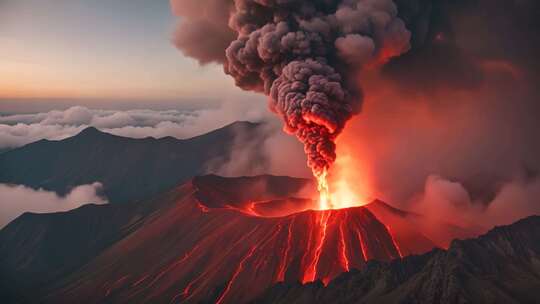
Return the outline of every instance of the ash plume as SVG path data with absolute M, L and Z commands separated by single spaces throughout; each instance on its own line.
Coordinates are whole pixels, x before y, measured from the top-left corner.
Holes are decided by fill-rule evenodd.
M 348 156 L 350 160 L 341 165 L 339 157 L 332 174 L 345 176 L 350 180 L 367 183 L 368 196 L 376 197 L 404 209 L 413 209 L 436 218 L 457 219 L 465 218 L 475 224 L 483 223 L 487 227 L 504 224 L 531 214 L 540 214 L 537 191 L 540 178 L 540 142 L 538 138 L 540 110 L 540 62 L 537 57 L 540 52 L 540 2 L 532 0 L 513 1 L 503 0 L 451 0 L 433 1 L 430 5 L 413 7 L 414 1 L 397 1 L 401 17 L 412 34 L 410 51 L 392 60 L 376 73 L 364 73 L 362 78 L 366 97 L 363 104 L 362 115 L 350 121 L 340 137 L 338 152 L 340 156 Z M 404 4 L 411 5 L 408 9 L 401 9 Z M 349 168 L 362 168 L 357 173 Z M 420 4 L 431 1 L 415 1 Z
M 237 86 L 243 89 L 261 92 L 269 96 L 270 109 L 282 118 L 287 132 L 295 135 L 303 143 L 310 167 L 315 175 L 319 176 L 329 169 L 336 159 L 335 140 L 344 128 L 347 121 L 360 110 L 362 96 L 358 80 L 358 72 L 364 66 L 382 63 L 409 50 L 411 34 L 398 16 L 398 8 L 392 0 L 283 0 L 180 1 L 172 0 L 173 11 L 183 20 L 174 42 L 186 55 L 196 58 L 200 63 L 217 62 L 223 63 L 225 72 L 233 77 Z
M 222 6 L 228 18 L 211 18 L 206 21 L 227 34 L 215 35 L 203 28 L 192 27 L 189 32 L 197 32 L 202 44 L 229 45 L 226 55 L 221 52 L 192 52 L 194 47 L 177 35 L 175 41 L 180 50 L 203 63 L 212 62 L 222 64 L 242 88 L 265 93 L 270 96 L 270 107 L 284 118 L 286 130 L 311 140 L 306 149 L 316 169 L 333 162 L 335 137 L 340 134 L 337 161 L 332 173 L 335 180 L 343 177 L 358 184 L 359 197 L 376 197 L 405 209 L 418 205 L 422 211 L 452 218 L 437 203 L 447 205 L 477 222 L 483 216 L 487 226 L 497 224 L 529 214 L 538 214 L 537 189 L 540 178 L 540 144 L 538 137 L 540 109 L 540 61 L 537 56 L 540 52 L 540 2 L 535 0 L 436 0 L 352 1 L 209 1 L 203 1 L 209 7 Z M 181 17 L 180 32 L 205 16 L 184 9 L 175 11 Z M 312 86 L 310 74 L 302 74 L 305 65 L 309 73 L 322 74 Z M 377 28 L 372 25 L 384 14 L 387 25 Z M 319 107 L 319 96 L 325 103 L 312 115 L 313 104 Z M 347 122 L 362 107 L 362 115 Z M 200 1 L 172 1 L 186 5 Z M 449 183 L 458 195 L 446 190 Z M 317 151 L 315 143 L 327 146 Z M 320 85 L 319 79 L 333 85 Z M 369 30 L 360 27 L 368 23 Z

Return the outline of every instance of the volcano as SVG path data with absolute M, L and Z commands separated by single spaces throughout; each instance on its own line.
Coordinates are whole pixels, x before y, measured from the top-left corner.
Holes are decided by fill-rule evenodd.
M 438 245 L 426 235 L 414 230 L 414 219 L 419 216 L 398 210 L 378 200 L 366 206 L 335 210 L 312 210 L 316 202 L 302 195 L 314 187 L 310 180 L 285 177 L 268 176 L 229 178 L 210 175 L 195 178 L 151 200 L 131 205 L 90 205 L 65 213 L 39 215 L 27 213 L 15 220 L 0 232 L 0 267 L 4 282 L 10 285 L 4 293 L 20 301 L 55 303 L 131 303 L 135 302 L 158 303 L 244 303 L 252 300 L 276 283 L 310 282 L 319 281 L 325 284 L 343 272 L 365 268 L 368 260 L 389 261 L 409 254 L 425 252 Z M 36 292 L 31 295 L 24 291 L 30 288 Z

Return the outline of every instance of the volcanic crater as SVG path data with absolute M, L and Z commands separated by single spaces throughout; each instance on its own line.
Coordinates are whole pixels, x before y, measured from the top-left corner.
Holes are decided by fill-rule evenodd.
M 310 180 L 289 177 L 265 176 L 228 178 L 210 175 L 195 178 L 152 200 L 141 202 L 133 206 L 89 206 L 59 215 L 24 215 L 5 230 L 3 239 L 29 239 L 20 236 L 26 217 L 42 217 L 40 227 L 29 229 L 35 233 L 33 242 L 15 244 L 17 251 L 26 255 L 39 254 L 39 244 L 50 233 L 65 239 L 76 236 L 77 230 L 99 230 L 116 236 L 113 242 L 108 234 L 103 237 L 108 242 L 97 254 L 59 274 L 60 280 L 39 283 L 40 297 L 44 302 L 57 303 L 77 302 L 90 303 L 112 302 L 119 303 L 147 302 L 196 303 L 243 303 L 251 301 L 278 282 L 301 283 L 320 281 L 325 285 L 341 273 L 366 267 L 368 260 L 388 261 L 407 255 L 425 252 L 439 245 L 433 237 L 414 229 L 419 215 L 401 211 L 379 201 L 363 206 L 334 210 L 315 210 L 316 202 L 304 196 L 315 187 Z M 32 256 L 8 255 L 15 271 L 24 273 L 25 269 L 35 269 L 35 265 L 26 264 L 28 260 L 39 261 Z M 121 224 L 113 228 L 103 227 L 114 214 L 122 214 L 122 219 L 114 221 Z M 68 225 L 71 231 L 58 234 L 59 222 Z M 99 244 L 100 240 L 87 240 L 89 247 Z M 68 258 L 69 252 L 54 252 L 58 256 Z M 82 212 L 85 221 L 80 220 Z

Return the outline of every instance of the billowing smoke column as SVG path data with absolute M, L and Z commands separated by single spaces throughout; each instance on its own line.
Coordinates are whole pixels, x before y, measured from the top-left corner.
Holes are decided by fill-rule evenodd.
M 357 73 L 363 66 L 381 63 L 408 50 L 411 35 L 402 20 L 397 17 L 397 7 L 392 0 L 216 0 L 187 1 L 172 1 L 175 13 L 187 19 L 181 27 L 175 42 L 185 54 L 198 58 L 200 62 L 219 61 L 223 63 L 225 72 L 233 77 L 237 85 L 244 89 L 262 92 L 269 96 L 270 109 L 283 118 L 286 131 L 295 135 L 304 145 L 309 167 L 320 181 L 336 159 L 335 140 L 351 117 L 360 110 L 361 98 Z M 228 47 L 222 51 L 226 57 L 212 56 L 215 48 L 226 43 Z M 208 38 L 211 34 L 224 36 L 218 39 Z M 224 29 L 225 18 L 229 29 Z
M 261 91 L 270 96 L 270 108 L 282 117 L 285 123 L 285 130 L 297 136 L 304 144 L 309 166 L 317 177 L 323 175 L 335 160 L 335 138 L 343 129 L 347 120 L 358 111 L 361 97 L 353 76 L 358 68 L 371 62 L 400 54 L 408 49 L 410 34 L 397 16 L 397 8 L 391 0 L 296 1 L 292 0 L 236 0 L 228 24 L 239 35 L 226 50 L 225 72 L 235 78 L 237 85 L 245 89 Z

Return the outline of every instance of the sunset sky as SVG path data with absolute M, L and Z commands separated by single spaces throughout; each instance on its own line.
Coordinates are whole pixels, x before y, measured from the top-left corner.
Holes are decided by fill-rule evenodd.
M 201 67 L 193 60 L 183 56 L 170 42 L 177 19 L 171 14 L 169 0 L 0 0 L 0 112 L 23 103 L 28 99 L 47 100 L 52 104 L 65 103 L 77 104 L 74 100 L 84 99 L 87 105 L 119 102 L 142 101 L 148 103 L 165 101 L 172 106 L 201 102 L 213 103 L 225 96 L 235 98 L 247 95 L 234 87 L 233 81 L 223 74 L 221 67 L 216 65 Z

